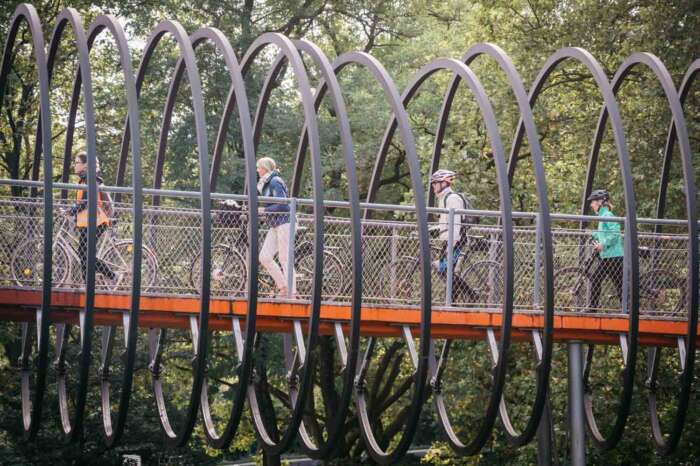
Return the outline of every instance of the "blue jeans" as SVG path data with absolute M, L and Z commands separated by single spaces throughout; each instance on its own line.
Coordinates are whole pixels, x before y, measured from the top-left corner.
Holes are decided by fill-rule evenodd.
M 467 283 L 462 277 L 457 274 L 453 273 L 452 280 L 452 302 L 465 302 L 474 303 L 478 302 L 478 295 Z M 447 245 L 444 246 L 439 262 L 437 272 L 444 280 L 447 280 L 447 270 L 448 266 L 447 249 Z M 453 249 L 452 260 L 453 267 L 457 262 L 461 252 L 461 244 L 458 242 Z
M 447 272 L 448 265 L 447 256 L 447 247 L 446 247 L 442 254 L 438 266 L 438 273 L 443 274 Z M 459 258 L 461 248 L 458 246 L 453 247 L 453 255 L 452 262 L 454 266 Z

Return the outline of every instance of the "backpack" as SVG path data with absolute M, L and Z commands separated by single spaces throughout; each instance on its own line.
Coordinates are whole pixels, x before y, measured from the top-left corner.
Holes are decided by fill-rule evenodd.
M 478 224 L 481 219 L 477 216 L 468 216 L 464 213 L 461 217 L 460 238 L 464 239 L 468 234 L 469 229 L 472 224 Z M 469 199 L 462 194 L 454 191 L 449 193 L 445 197 L 443 201 L 443 208 L 446 208 L 448 198 L 452 195 L 458 195 L 462 201 L 465 210 L 469 210 L 473 209 L 472 205 Z

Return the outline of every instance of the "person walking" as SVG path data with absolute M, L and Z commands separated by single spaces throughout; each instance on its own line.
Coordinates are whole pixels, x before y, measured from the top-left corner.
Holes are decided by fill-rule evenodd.
M 590 308 L 594 309 L 598 307 L 601 289 L 603 284 L 606 280 L 612 280 L 614 284 L 618 298 L 622 299 L 622 294 L 624 255 L 622 242 L 621 227 L 618 222 L 604 221 L 599 221 L 597 231 L 593 233 L 595 244 L 594 249 L 599 255 L 599 260 L 591 276 L 591 285 Z M 596 189 L 587 198 L 592 210 L 600 217 L 614 217 L 608 191 L 602 189 Z
M 441 208 L 458 210 L 470 208 L 463 195 L 452 190 L 452 185 L 456 177 L 455 171 L 440 169 L 433 173 L 430 178 L 431 187 L 436 196 L 437 205 Z M 437 273 L 446 281 L 448 264 L 447 253 L 449 238 L 449 213 L 440 213 L 438 222 L 439 238 L 443 243 L 442 252 L 440 258 L 435 265 Z M 452 302 L 463 302 L 476 303 L 478 299 L 477 293 L 470 287 L 464 279 L 457 274 L 453 272 Z M 462 224 L 462 215 L 455 213 L 452 228 L 453 264 L 457 262 L 464 242 Z
M 83 280 L 85 280 L 87 268 L 88 216 L 87 193 L 86 189 L 81 189 L 76 192 L 76 201 L 69 211 L 70 215 L 75 216 L 75 227 L 79 237 L 78 254 L 81 261 L 81 268 Z M 96 234 L 97 242 L 111 225 L 112 204 L 109 194 L 102 191 L 98 191 L 97 217 L 96 222 L 97 227 Z M 74 174 L 79 177 L 79 184 L 87 185 L 87 154 L 83 152 L 78 152 L 75 157 L 73 163 Z M 111 281 L 117 280 L 117 274 L 104 262 L 96 257 L 96 270 Z M 99 161 L 97 161 L 97 182 L 100 187 L 103 183 L 99 167 Z
M 263 203 L 262 212 L 264 221 L 269 229 L 259 253 L 259 260 L 273 279 L 281 297 L 286 297 L 290 295 L 286 277 L 290 266 L 289 261 L 289 250 L 290 232 L 289 205 L 282 203 L 270 203 Z M 263 197 L 288 198 L 287 188 L 277 169 L 276 161 L 269 157 L 262 157 L 257 161 L 256 166 L 259 179 L 257 186 L 258 193 Z M 292 282 L 291 297 L 296 296 L 296 286 L 295 273 L 292 269 Z M 274 259 L 278 255 L 281 268 Z

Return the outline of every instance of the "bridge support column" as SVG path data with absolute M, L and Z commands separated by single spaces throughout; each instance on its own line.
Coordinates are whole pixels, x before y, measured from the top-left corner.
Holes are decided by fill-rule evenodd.
M 585 432 L 583 374 L 583 362 L 582 341 L 571 341 L 568 346 L 568 369 L 569 407 L 568 412 L 570 443 L 570 457 L 572 466 L 584 466 L 586 462 L 585 439 Z

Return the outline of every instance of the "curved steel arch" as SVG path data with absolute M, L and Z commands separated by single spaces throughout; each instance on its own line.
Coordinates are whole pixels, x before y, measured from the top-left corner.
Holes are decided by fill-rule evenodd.
M 672 121 L 669 127 L 667 139 L 664 151 L 663 166 L 660 180 L 661 180 L 657 202 L 656 218 L 664 218 L 665 214 L 666 206 L 667 188 L 669 180 L 670 170 L 670 165 L 673 159 L 673 148 L 675 144 L 676 137 L 675 123 Z M 682 80 L 678 93 L 678 97 L 682 108 L 690 90 L 700 72 L 700 59 L 697 59 L 691 63 Z M 660 224 L 657 228 L 660 233 L 661 229 Z
M 362 272 L 363 268 L 361 236 L 362 232 L 359 189 L 354 156 L 354 149 L 347 109 L 332 65 L 317 45 L 305 40 L 297 40 L 293 42 L 299 51 L 309 55 L 320 71 L 322 80 L 318 85 L 315 95 L 314 107 L 317 113 L 326 93 L 330 93 L 339 127 L 348 184 L 348 194 L 350 205 L 352 263 L 352 286 L 349 349 L 345 361 L 341 361 L 343 373 L 343 386 L 338 407 L 330 422 L 325 423 L 330 426 L 326 440 L 317 446 L 308 434 L 302 421 L 300 428 L 300 437 L 307 453 L 313 458 L 327 458 L 332 454 L 339 437 L 343 434 L 344 424 L 348 414 L 352 396 L 360 346 L 360 327 L 362 296 Z M 308 132 L 305 125 L 297 151 L 292 187 L 293 196 L 298 194 L 305 157 L 308 146 Z
M 415 143 L 407 113 L 401 102 L 401 98 L 395 85 L 384 67 L 371 55 L 360 52 L 349 52 L 339 56 L 333 63 L 336 75 L 349 65 L 361 66 L 368 70 L 380 85 L 398 123 L 400 134 L 407 156 L 412 188 L 415 196 L 416 218 L 419 236 L 421 291 L 420 348 L 418 362 L 413 375 L 414 381 L 414 389 L 408 416 L 402 436 L 392 452 L 386 452 L 379 445 L 374 436 L 369 419 L 367 403 L 364 391 L 364 377 L 374 346 L 374 339 L 371 338 L 364 356 L 361 370 L 356 379 L 356 406 L 360 420 L 360 429 L 368 451 L 373 460 L 381 464 L 387 464 L 397 461 L 408 449 L 416 429 L 425 396 L 428 368 L 428 356 L 431 351 L 430 333 L 431 309 L 430 252 L 427 225 L 427 213 Z M 372 202 L 373 193 L 370 189 L 367 202 Z M 366 210 L 365 217 L 370 213 Z
M 611 86 L 602 68 L 592 55 L 583 49 L 572 47 L 567 47 L 557 51 L 549 57 L 535 79 L 529 94 L 530 107 L 534 106 L 549 76 L 564 61 L 573 60 L 585 66 L 595 81 L 602 94 L 604 105 L 610 115 L 617 152 L 623 178 L 623 188 L 626 209 L 625 228 L 629 234 L 625 235 L 625 256 L 629 257 L 631 278 L 631 312 L 627 337 L 631 341 L 625 363 L 623 390 L 612 434 L 606 440 L 599 435 L 595 440 L 598 445 L 605 449 L 614 447 L 622 434 L 630 409 L 634 378 L 634 368 L 636 360 L 639 317 L 639 269 L 636 218 L 636 206 L 634 198 L 628 152 L 618 106 Z M 592 152 L 589 160 L 586 185 L 584 190 L 582 211 L 586 214 L 587 204 L 585 200 L 590 192 L 597 159 L 595 155 L 603 133 L 596 133 Z M 586 406 L 590 408 L 590 396 L 585 396 Z M 522 142 L 515 140 L 514 145 Z M 590 417 L 587 409 L 587 420 Z
M 480 450 L 489 438 L 495 422 L 505 383 L 513 310 L 513 296 L 514 264 L 512 212 L 510 201 L 510 189 L 505 161 L 505 153 L 498 129 L 495 114 L 481 82 L 467 65 L 459 61 L 451 59 L 436 59 L 423 67 L 418 71 L 402 96 L 402 103 L 406 108 L 424 81 L 435 73 L 443 70 L 450 71 L 464 81 L 474 95 L 484 119 L 493 149 L 498 182 L 504 250 L 504 289 L 501 334 L 498 360 L 492 372 L 494 379 L 484 419 L 476 435 L 466 445 L 459 440 L 451 425 L 447 408 L 439 389 L 434 395 L 441 426 L 452 448 L 460 454 L 469 455 L 474 454 Z M 387 128 L 381 148 L 381 152 L 385 155 L 395 127 L 393 119 Z
M 614 91 L 617 92 L 629 74 L 635 67 L 643 65 L 650 69 L 662 87 L 672 113 L 672 118 L 664 151 L 663 167 L 660 179 L 660 191 L 657 203 L 657 218 L 664 218 L 668 179 L 674 144 L 678 141 L 683 172 L 687 214 L 689 250 L 688 259 L 688 275 L 685 288 L 690 292 L 686 304 L 689 309 L 688 324 L 689 331 L 686 346 L 687 350 L 681 363 L 682 369 L 680 384 L 681 388 L 670 434 L 665 439 L 659 420 L 654 388 L 657 372 L 657 357 L 660 350 L 656 347 L 650 355 L 650 365 L 653 371 L 650 379 L 649 406 L 653 438 L 659 453 L 665 456 L 673 453 L 679 443 L 684 424 L 692 386 L 695 361 L 696 332 L 691 329 L 697 329 L 698 317 L 698 262 L 700 257 L 698 246 L 698 217 L 696 201 L 696 191 L 688 133 L 683 112 L 683 105 L 692 84 L 700 69 L 700 60 L 695 60 L 686 73 L 677 93 L 669 72 L 657 57 L 648 53 L 637 53 L 629 57 L 619 68 L 612 81 Z M 656 232 L 660 233 L 662 225 L 657 225 Z
M 592 401 L 589 393 L 584 394 L 584 401 L 587 423 L 597 445 L 604 449 L 613 448 L 621 438 L 631 406 L 638 341 L 639 311 L 639 272 L 638 239 L 636 220 L 636 204 L 634 196 L 628 150 L 619 110 L 613 90 L 601 66 L 587 51 L 577 48 L 564 48 L 556 52 L 549 58 L 536 79 L 531 92 L 531 105 L 533 105 L 548 77 L 561 62 L 572 59 L 585 66 L 591 74 L 602 94 L 604 105 L 610 117 L 622 176 L 625 205 L 625 228 L 627 233 L 624 238 L 625 256 L 629 261 L 629 268 L 631 277 L 630 298 L 630 306 L 631 310 L 627 337 L 629 344 L 627 354 L 624 363 L 623 386 L 620 403 L 617 411 L 615 424 L 609 437 L 604 439 L 592 421 Z M 603 131 L 596 131 L 593 147 L 589 158 L 586 183 L 582 200 L 582 213 L 586 214 L 588 206 L 586 199 L 590 193 L 597 162 L 597 156 L 603 135 Z M 592 346 L 589 352 L 589 359 L 592 354 Z
M 240 361 L 239 376 L 239 387 L 235 396 L 231 414 L 223 433 L 218 437 L 214 428 L 207 394 L 208 382 L 205 378 L 202 400 L 202 410 L 207 438 L 215 448 L 226 448 L 235 436 L 240 420 L 252 370 L 252 356 L 256 327 L 256 312 L 258 292 L 258 280 L 248 280 L 247 297 L 246 331 L 242 346 L 243 353 L 238 355 Z M 245 180 L 255 180 L 255 148 L 252 136 L 252 125 L 249 113 L 248 101 L 245 91 L 245 84 L 238 59 L 229 42 L 220 30 L 212 28 L 202 28 L 191 36 L 194 48 L 200 41 L 207 40 L 213 42 L 218 50 L 223 54 L 231 79 L 231 95 L 235 96 L 241 128 L 245 161 Z M 250 252 L 248 260 L 249 277 L 258 276 L 258 248 L 259 230 L 257 209 L 258 195 L 257 190 L 248 190 L 248 204 L 252 206 L 248 214 L 250 218 L 248 235 L 249 241 L 248 247 Z M 219 160 L 222 152 L 231 111 L 228 105 L 224 109 L 214 149 L 213 161 Z M 212 164 L 210 178 L 211 190 L 215 188 L 218 165 Z M 235 341 L 237 333 L 234 328 L 233 336 Z
M 12 64 L 12 50 L 20 25 L 25 21 L 29 30 L 39 84 L 40 108 L 40 118 L 37 130 L 38 137 L 36 141 L 34 164 L 37 165 L 37 154 L 43 154 L 44 164 L 43 195 L 44 225 L 42 293 L 41 307 L 37 312 L 37 372 L 33 397 L 30 386 L 31 370 L 31 363 L 29 359 L 32 345 L 28 325 L 23 329 L 22 342 L 22 352 L 20 357 L 21 375 L 21 396 L 22 418 L 24 437 L 29 440 L 34 439 L 39 430 L 41 422 L 48 364 L 48 354 L 51 301 L 52 269 L 52 257 L 53 253 L 52 242 L 45 239 L 53 237 L 53 174 L 51 136 L 51 118 L 49 94 L 50 76 L 48 72 L 45 45 L 41 23 L 36 9 L 31 5 L 23 3 L 17 6 L 11 20 L 3 51 L 0 73 L 0 110 L 4 101 L 8 78 Z
M 526 133 L 531 150 L 535 174 L 536 188 L 540 218 L 539 225 L 542 240 L 544 279 L 544 317 L 542 354 L 536 370 L 537 377 L 536 394 L 528 421 L 522 432 L 518 433 L 512 426 L 504 403 L 501 409 L 501 417 L 507 439 L 516 446 L 524 445 L 531 440 L 537 430 L 545 404 L 551 367 L 553 339 L 554 302 L 553 295 L 553 251 L 547 187 L 541 146 L 527 92 L 520 76 L 508 55 L 499 46 L 489 43 L 481 43 L 473 46 L 462 56 L 462 61 L 468 66 L 477 58 L 483 55 L 493 59 L 506 76 L 516 99 L 521 116 L 512 145 L 508 166 L 508 182 L 511 183 L 517 164 L 517 156 L 522 146 L 523 137 Z M 450 83 L 444 97 L 434 143 L 431 164 L 431 173 L 438 169 L 442 146 L 450 111 L 460 81 L 455 75 Z M 434 195 L 430 190 L 431 201 Z
M 148 64 L 161 39 L 167 34 L 171 35 L 177 44 L 184 61 L 192 96 L 200 174 L 200 203 L 202 214 L 202 245 L 200 310 L 198 320 L 198 338 L 196 342 L 192 387 L 182 428 L 177 433 L 171 426 L 164 401 L 162 384 L 159 377 L 161 344 L 166 337 L 163 329 L 158 337 L 154 331 L 149 331 L 149 354 L 151 361 L 150 367 L 153 375 L 153 389 L 159 409 L 159 421 L 165 436 L 165 444 L 170 447 L 183 446 L 190 437 L 196 421 L 204 379 L 207 358 L 208 324 L 210 297 L 211 249 L 211 228 L 208 149 L 204 108 L 201 84 L 193 48 L 187 33 L 179 23 L 172 21 L 163 21 L 150 33 L 138 71 L 136 82 L 136 91 L 140 93 Z M 167 138 L 167 129 L 165 123 L 161 129 L 160 145 L 165 144 L 164 130 Z M 124 132 L 122 151 L 129 142 L 128 133 Z M 154 204 L 158 203 L 158 197 L 153 197 Z
M 102 15 L 94 19 L 88 28 L 87 39 L 88 52 L 92 49 L 95 41 L 103 31 L 108 31 L 116 44 L 123 73 L 129 119 L 132 123 L 128 129 L 133 140 L 132 151 L 133 219 L 132 223 L 134 251 L 132 269 L 131 298 L 131 309 L 124 323 L 124 331 L 126 346 L 125 353 L 126 357 L 116 425 L 112 423 L 109 375 L 111 349 L 114 336 L 112 327 L 105 328 L 109 350 L 101 362 L 101 393 L 105 442 L 109 446 L 116 444 L 124 431 L 129 404 L 136 354 L 139 303 L 141 292 L 141 282 L 143 202 L 141 175 L 140 144 L 137 95 L 127 40 L 122 27 L 115 17 L 108 15 Z M 81 73 L 79 69 L 74 80 L 70 104 L 64 151 L 63 177 L 66 182 L 69 168 L 69 160 L 72 155 L 72 145 L 82 80 Z M 117 185 L 122 185 L 123 180 L 118 179 Z M 103 353 L 107 348 L 102 348 Z
M 662 87 L 672 113 L 672 130 L 679 142 L 686 194 L 686 210 L 688 217 L 688 231 L 689 243 L 687 288 L 691 291 L 687 304 L 690 310 L 688 321 L 689 328 L 695 329 L 698 321 L 698 232 L 694 177 L 688 135 L 680 99 L 669 72 L 657 57 L 648 53 L 634 53 L 618 69 L 611 82 L 613 93 L 617 94 L 625 79 L 634 68 L 643 65 L 650 69 Z M 681 380 L 681 390 L 670 436 L 666 441 L 663 436 L 655 407 L 655 396 L 650 396 L 650 411 L 653 437 L 659 451 L 664 455 L 671 454 L 679 442 L 690 394 L 695 358 L 695 351 L 686 351 Z M 592 408 L 592 396 L 586 399 L 586 415 L 588 424 L 595 441 L 603 447 L 607 447 L 606 440 L 599 432 Z M 602 135 L 607 118 L 607 110 L 603 109 L 600 115 L 596 132 L 598 141 L 598 134 Z M 695 348 L 696 333 L 691 331 L 688 337 L 689 348 Z M 600 147 L 599 143 L 593 146 L 596 153 L 591 154 L 592 160 L 597 158 L 597 152 Z M 662 169 L 662 183 L 664 178 Z
M 61 425 L 64 434 L 70 442 L 81 441 L 84 416 L 87 398 L 89 371 L 91 363 L 92 336 L 94 327 L 93 320 L 95 291 L 96 225 L 97 204 L 96 141 L 96 133 L 88 43 L 81 17 L 77 11 L 71 8 L 66 8 L 58 15 L 49 45 L 49 51 L 47 57 L 47 65 L 50 83 L 59 45 L 67 25 L 72 28 L 75 38 L 75 44 L 78 51 L 78 68 L 83 85 L 84 118 L 86 130 L 88 167 L 87 172 L 88 223 L 87 230 L 87 265 L 86 269 L 85 304 L 80 314 L 80 357 L 78 390 L 76 398 L 74 418 L 71 421 L 65 370 L 65 350 L 66 324 L 61 324 L 57 327 L 56 346 L 58 357 L 57 379 Z
M 305 356 L 301 362 L 301 375 L 292 374 L 299 377 L 299 388 L 296 394 L 290 385 L 290 397 L 292 401 L 292 413 L 288 425 L 279 441 L 274 440 L 261 417 L 257 394 L 252 382 L 249 387 L 248 394 L 255 429 L 264 449 L 268 454 L 277 455 L 288 449 L 302 421 L 304 405 L 313 388 L 312 375 L 314 357 L 313 352 L 318 343 L 323 269 L 323 251 L 324 245 L 323 222 L 324 214 L 322 176 L 320 162 L 320 140 L 317 121 L 310 84 L 300 54 L 291 40 L 280 34 L 274 33 L 264 33 L 251 44 L 241 62 L 242 72 L 244 76 L 254 60 L 263 49 L 271 45 L 276 46 L 289 62 L 296 78 L 303 108 L 306 125 L 308 129 L 312 162 L 312 174 L 314 225 L 315 234 L 313 244 L 314 269 L 312 286 L 311 309 L 309 320 Z M 253 126 L 253 138 L 256 148 L 271 89 L 262 93 L 259 100 Z
M 341 394 L 340 409 L 333 415 L 327 439 L 317 446 L 309 435 L 302 419 L 299 427 L 302 444 L 307 454 L 315 458 L 325 458 L 332 454 L 335 441 L 342 433 L 343 424 L 348 412 L 351 399 L 359 351 L 359 331 L 361 304 L 361 286 L 362 269 L 361 232 L 359 198 L 359 191 L 355 166 L 352 139 L 347 112 L 340 87 L 335 75 L 335 71 L 327 58 L 317 46 L 305 40 L 298 40 L 293 42 L 298 50 L 309 55 L 320 70 L 322 79 L 315 94 L 314 107 L 316 113 L 326 93 L 330 91 L 340 128 L 340 134 L 347 174 L 350 203 L 353 264 L 353 275 L 350 334 L 350 348 L 347 361 L 342 361 L 344 374 L 343 389 Z M 256 109 L 254 138 L 257 146 L 261 133 L 262 123 L 274 82 L 278 79 L 287 60 L 285 55 L 279 54 L 267 74 Z M 308 125 L 305 124 L 297 151 L 291 191 L 292 197 L 296 197 L 301 187 L 302 173 L 309 142 Z
M 219 168 L 218 162 L 221 156 L 234 101 L 237 105 L 244 150 L 246 179 L 255 179 L 255 150 L 252 137 L 252 125 L 248 109 L 248 101 L 240 65 L 231 44 L 221 31 L 215 28 L 205 27 L 194 32 L 190 37 L 194 51 L 201 44 L 209 42 L 222 54 L 231 79 L 230 97 L 225 107 L 219 127 L 213 153 L 211 169 L 209 175 L 210 189 L 214 191 Z M 208 378 L 205 377 L 200 401 L 206 437 L 210 445 L 216 448 L 223 449 L 228 447 L 236 434 L 243 410 L 247 389 L 252 371 L 252 355 L 255 332 L 256 312 L 258 293 L 258 280 L 248 280 L 247 296 L 246 331 L 242 342 L 237 341 L 236 330 L 232 332 L 236 348 L 242 349 L 242 354 L 238 354 L 239 366 L 235 369 L 239 377 L 238 388 L 234 396 L 230 415 L 223 432 L 219 434 L 214 424 L 208 394 Z M 258 247 L 259 229 L 257 208 L 251 208 L 249 212 L 248 270 L 251 277 L 258 275 Z M 250 189 L 247 194 L 249 206 L 257 206 L 258 192 Z M 173 91 L 168 96 L 166 107 L 171 113 L 176 95 Z M 171 90 L 178 88 L 182 74 L 175 71 L 173 78 L 176 83 L 171 86 Z M 176 71 L 185 65 L 181 58 L 176 65 Z M 164 153 L 159 153 L 159 157 L 164 157 Z M 233 325 L 238 325 L 234 320 Z

